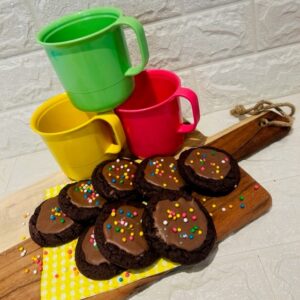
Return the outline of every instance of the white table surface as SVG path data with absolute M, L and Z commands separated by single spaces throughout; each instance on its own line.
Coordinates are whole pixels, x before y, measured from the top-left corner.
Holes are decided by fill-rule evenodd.
M 152 285 L 133 297 L 134 300 L 173 299 L 222 299 L 226 300 L 257 299 L 261 300 L 274 299 L 300 299 L 300 119 L 300 94 L 277 99 L 276 101 L 289 101 L 295 104 L 298 109 L 293 129 L 289 136 L 275 143 L 240 163 L 242 167 L 267 189 L 273 197 L 273 207 L 268 213 L 225 240 L 220 244 L 213 260 L 205 269 L 198 265 L 187 270 L 173 274 Z M 59 170 L 54 160 L 49 152 L 46 150 L 0 161 L 0 202 L 4 196 L 29 185 Z M 226 110 L 209 114 L 202 117 L 198 129 L 206 135 L 211 135 L 237 122 Z

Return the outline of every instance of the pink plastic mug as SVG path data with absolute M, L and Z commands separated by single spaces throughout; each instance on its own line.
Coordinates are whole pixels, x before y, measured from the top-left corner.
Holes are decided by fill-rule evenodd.
M 159 70 L 153 69 L 151 70 L 145 70 L 135 77 L 135 87 L 134 91 L 126 101 L 115 110 L 121 121 L 127 138 L 128 145 L 132 153 L 138 157 L 145 158 L 155 155 L 174 155 L 183 143 L 185 134 L 194 130 L 200 118 L 200 110 L 197 96 L 192 90 L 182 87 L 179 77 L 172 72 L 165 70 Z M 192 124 L 183 124 L 179 97 L 184 97 L 189 101 L 192 107 L 193 118 L 194 120 Z

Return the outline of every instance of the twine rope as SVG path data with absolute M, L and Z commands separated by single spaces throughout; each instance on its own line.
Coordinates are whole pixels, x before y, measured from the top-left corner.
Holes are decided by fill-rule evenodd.
M 282 117 L 286 118 L 286 121 L 281 121 L 277 120 L 269 121 L 268 119 L 264 118 L 261 119 L 260 125 L 264 127 L 267 126 L 290 127 L 292 127 L 294 119 L 293 115 L 294 115 L 296 109 L 294 105 L 293 104 L 288 102 L 278 103 L 273 103 L 269 101 L 263 100 L 262 100 L 258 102 L 253 106 L 247 109 L 242 105 L 238 105 L 233 109 L 230 112 L 232 115 L 237 117 L 248 114 L 251 115 L 257 115 L 263 112 L 269 111 L 273 109 L 277 111 Z M 287 107 L 290 109 L 290 113 L 288 114 L 280 107 Z

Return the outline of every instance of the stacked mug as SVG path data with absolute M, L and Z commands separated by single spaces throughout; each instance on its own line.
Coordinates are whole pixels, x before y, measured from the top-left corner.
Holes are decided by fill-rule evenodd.
M 182 87 L 179 77 L 173 72 L 158 69 L 144 70 L 149 58 L 147 42 L 142 25 L 133 17 L 123 16 L 121 10 L 114 8 L 95 8 L 64 17 L 48 25 L 39 32 L 38 41 L 44 48 L 66 92 L 46 100 L 33 114 L 31 120 L 31 128 L 41 136 L 63 171 L 68 177 L 74 180 L 88 179 L 96 165 L 105 160 L 114 158 L 122 149 L 126 141 L 131 152 L 137 157 L 144 158 L 156 155 L 174 155 L 182 145 L 185 134 L 194 130 L 200 117 L 198 98 L 192 90 Z M 139 66 L 132 66 L 123 29 L 124 26 L 132 28 L 136 35 L 141 57 Z M 190 102 L 194 119 L 192 124 L 183 124 L 179 97 L 184 97 Z

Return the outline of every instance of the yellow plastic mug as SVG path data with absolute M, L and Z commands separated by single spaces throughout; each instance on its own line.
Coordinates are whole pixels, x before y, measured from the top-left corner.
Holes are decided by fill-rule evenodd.
M 85 112 L 76 109 L 71 103 L 66 93 L 64 93 L 49 99 L 36 109 L 32 116 L 30 124 L 32 130 L 40 135 L 46 144 L 63 171 L 69 179 L 78 180 L 87 179 L 91 177 L 92 172 L 96 165 L 105 160 L 114 158 L 115 154 L 120 152 L 125 142 L 125 137 L 122 126 L 117 116 L 112 112 L 100 114 Z

